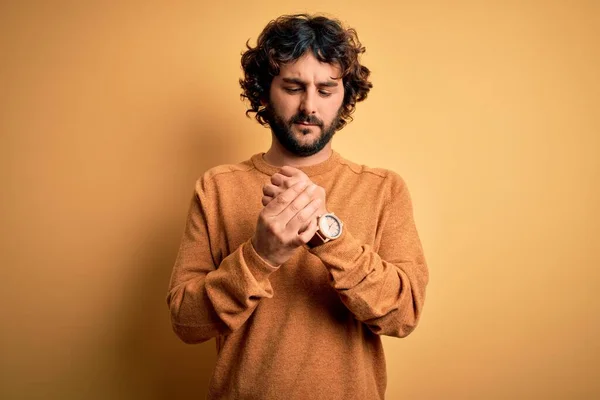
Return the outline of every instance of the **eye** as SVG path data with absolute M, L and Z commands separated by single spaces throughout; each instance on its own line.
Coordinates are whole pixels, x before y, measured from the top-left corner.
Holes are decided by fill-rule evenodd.
M 289 93 L 297 93 L 301 91 L 302 89 L 298 87 L 295 87 L 291 88 L 284 88 L 285 91 Z
M 332 95 L 332 93 L 324 90 L 319 90 L 320 95 L 324 97 L 328 97 Z

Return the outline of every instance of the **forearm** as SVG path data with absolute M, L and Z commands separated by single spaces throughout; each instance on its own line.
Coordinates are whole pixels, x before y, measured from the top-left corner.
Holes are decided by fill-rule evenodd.
M 206 291 L 206 275 L 197 277 L 181 283 L 170 290 L 167 300 L 170 310 L 172 326 L 174 331 L 180 339 L 186 343 L 200 343 L 218 335 L 227 334 L 230 330 L 228 326 L 220 319 Z
M 385 260 L 368 245 L 362 244 L 346 230 L 342 236 L 338 239 L 312 249 L 311 252 L 319 257 L 333 278 L 332 285 L 338 292 L 342 301 L 358 320 L 368 325 L 371 330 L 377 334 L 404 337 L 414 330 L 418 322 L 423 305 L 428 277 L 426 265 L 420 249 L 413 249 L 409 256 L 392 262 Z
M 167 300 L 170 308 L 173 329 L 184 342 L 195 343 L 204 341 L 218 335 L 226 335 L 237 329 L 246 322 L 262 298 L 274 296 L 268 277 L 278 268 L 273 268 L 260 258 L 248 240 L 222 261 L 218 268 L 206 273 L 190 267 L 176 266 L 175 271 L 182 271 L 181 275 L 174 272 L 172 287 Z

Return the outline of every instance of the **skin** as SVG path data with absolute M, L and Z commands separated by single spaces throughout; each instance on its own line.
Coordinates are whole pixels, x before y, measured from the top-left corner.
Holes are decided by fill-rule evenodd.
M 298 167 L 308 166 L 324 162 L 331 156 L 331 140 L 318 152 L 309 156 L 300 156 L 291 152 L 281 145 L 273 133 L 272 144 L 264 158 L 269 164 L 282 167 L 280 171 L 272 176 L 270 182 L 263 187 L 263 209 L 259 215 L 252 243 L 259 256 L 273 266 L 279 266 L 289 259 L 297 249 L 307 243 L 314 235 L 317 230 L 317 216 L 327 213 L 325 190 L 312 182 Z M 339 66 L 320 62 L 309 52 L 294 62 L 282 66 L 279 75 L 274 77 L 271 85 L 269 105 L 280 120 L 287 124 L 299 116 L 308 117 L 302 122 L 292 123 L 289 133 L 301 145 L 309 145 L 317 141 L 330 126 L 335 122 L 344 99 L 344 89 Z M 304 122 L 307 118 L 311 123 Z
M 307 145 L 315 142 L 323 134 L 323 130 L 330 126 L 337 116 L 344 99 L 344 89 L 339 66 L 320 62 L 311 53 L 307 53 L 293 63 L 281 66 L 279 75 L 273 78 L 269 94 L 270 102 L 265 102 L 265 106 L 273 107 L 271 111 L 281 118 L 284 122 L 288 122 L 296 115 L 301 114 L 322 122 L 326 126 L 322 127 L 314 124 L 292 124 L 291 133 L 296 141 L 302 145 Z M 331 142 L 327 143 L 323 149 L 314 155 L 304 157 L 291 153 L 280 144 L 274 135 L 272 135 L 272 145 L 263 158 L 271 165 L 299 167 L 313 165 L 327 160 L 331 154 Z

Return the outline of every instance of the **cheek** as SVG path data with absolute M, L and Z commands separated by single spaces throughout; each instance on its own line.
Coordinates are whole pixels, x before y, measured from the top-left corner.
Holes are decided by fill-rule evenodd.
M 276 113 L 281 117 L 287 120 L 293 116 L 297 111 L 297 107 L 295 108 L 293 103 L 289 101 L 283 101 L 286 99 L 282 99 L 275 96 L 272 100 L 272 104 Z
M 327 117 L 330 121 L 334 119 L 337 116 L 338 112 L 342 106 L 343 102 L 343 97 L 340 98 L 335 100 L 338 100 L 328 105 L 327 110 Z

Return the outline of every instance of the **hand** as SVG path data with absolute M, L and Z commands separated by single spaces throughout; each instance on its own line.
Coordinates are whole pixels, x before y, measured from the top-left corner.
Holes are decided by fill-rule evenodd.
M 307 243 L 314 235 L 317 229 L 316 218 L 319 212 L 322 199 L 315 197 L 316 185 L 310 183 L 306 180 L 301 180 L 278 195 L 264 207 L 259 215 L 255 232 L 252 243 L 257 253 L 266 261 L 275 266 L 279 266 L 289 259 L 297 248 Z
M 311 184 L 312 182 L 305 173 L 298 169 L 288 166 L 283 166 L 279 172 L 274 174 L 271 178 L 271 183 L 263 186 L 263 193 L 262 204 L 265 206 L 271 202 L 276 197 L 282 193 L 287 189 L 295 185 L 296 183 L 305 181 Z M 321 206 L 317 215 L 322 215 L 327 213 L 326 202 L 326 191 L 318 185 L 313 196 L 321 199 Z

